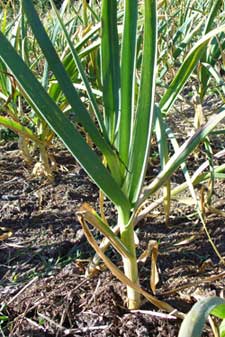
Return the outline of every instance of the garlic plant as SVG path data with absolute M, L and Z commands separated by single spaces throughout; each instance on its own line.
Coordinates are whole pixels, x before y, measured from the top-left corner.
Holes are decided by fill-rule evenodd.
M 120 233 L 118 236 L 99 215 L 86 204 L 77 213 L 87 238 L 105 263 L 118 278 L 127 285 L 128 308 L 137 309 L 140 305 L 140 293 L 157 306 L 170 311 L 171 307 L 142 290 L 139 284 L 139 280 L 134 233 L 134 225 L 137 221 L 139 211 L 150 196 L 166 184 L 171 176 L 195 148 L 225 116 L 225 110 L 221 110 L 217 115 L 191 137 L 169 158 L 166 148 L 167 141 L 163 123 L 165 115 L 171 108 L 196 66 L 212 37 L 224 30 L 224 26 L 211 31 L 201 38 L 189 52 L 173 80 L 157 105 L 155 101 L 155 91 L 157 67 L 157 7 L 156 0 L 146 0 L 142 3 L 136 0 L 124 0 L 122 33 L 118 34 L 118 0 L 101 0 L 101 65 L 100 76 L 102 83 L 103 109 L 102 113 L 86 74 L 81 60 L 61 16 L 57 11 L 52 0 L 51 3 L 81 78 L 89 99 L 91 111 L 96 116 L 94 121 L 79 95 L 72 80 L 61 61 L 36 12 L 31 0 L 21 0 L 27 20 L 63 95 L 75 117 L 77 126 L 73 125 L 56 102 L 48 93 L 2 33 L 0 33 L 0 58 L 12 73 L 22 89 L 28 102 L 42 117 L 64 144 L 107 198 L 113 203 L 117 211 L 116 223 Z M 166 158 L 161 172 L 144 188 L 144 184 L 153 131 L 157 122 L 160 127 L 163 137 L 157 140 L 161 143 L 161 156 Z M 96 227 L 122 256 L 124 274 L 105 256 L 103 250 L 98 246 L 89 229 L 88 224 Z M 136 76 L 137 34 L 137 25 L 140 6 L 144 6 L 143 13 L 144 21 L 143 35 L 142 56 L 140 82 Z M 86 143 L 78 128 L 79 123 L 97 147 L 100 156 Z

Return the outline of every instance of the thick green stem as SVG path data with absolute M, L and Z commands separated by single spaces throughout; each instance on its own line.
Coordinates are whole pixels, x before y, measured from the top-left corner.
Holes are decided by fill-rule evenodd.
M 135 284 L 139 285 L 138 268 L 137 264 L 136 251 L 134 239 L 134 231 L 133 222 L 128 225 L 129 219 L 129 214 L 124 214 L 124 212 L 118 209 L 118 223 L 120 227 L 121 239 L 129 251 L 132 257 L 123 257 L 123 262 L 124 272 L 127 277 Z M 133 288 L 127 286 L 127 292 L 128 308 L 132 310 L 140 308 L 140 294 L 136 292 Z

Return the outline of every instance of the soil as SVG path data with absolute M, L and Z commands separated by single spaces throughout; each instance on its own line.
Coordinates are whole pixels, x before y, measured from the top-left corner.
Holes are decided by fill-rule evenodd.
M 30 168 L 26 166 L 15 143 L 13 142 L 1 147 L 0 173 L 0 224 L 1 234 L 13 232 L 8 239 L 0 241 L 0 296 L 1 302 L 0 315 L 9 317 L 0 326 L 0 335 L 9 337 L 76 336 L 110 337 L 159 336 L 176 337 L 178 333 L 181 321 L 157 310 L 152 304 L 144 300 L 138 313 L 126 310 L 125 287 L 105 268 L 92 278 L 85 278 L 85 271 L 90 260 L 94 253 L 88 244 L 76 216 L 76 211 L 83 202 L 87 202 L 98 210 L 98 190 L 67 151 L 60 146 L 54 149 L 54 155 L 59 168 L 55 175 L 55 183 L 50 183 L 42 178 L 32 177 Z M 173 202 L 169 223 L 166 227 L 162 208 L 155 209 L 152 214 L 138 225 L 137 232 L 140 243 L 138 250 L 138 256 L 146 249 L 150 240 L 156 240 L 159 244 L 158 268 L 160 280 L 157 286 L 156 296 L 180 311 L 187 312 L 197 300 L 204 296 L 223 295 L 224 283 L 224 268 L 208 241 L 202 225 L 192 207 Z M 225 233 L 224 218 L 217 214 L 207 214 L 207 227 L 221 255 L 225 256 Z M 139 262 L 141 287 L 151 293 L 149 282 L 150 258 L 145 262 Z M 222 211 L 225 207 L 224 184 L 216 181 L 214 201 Z M 106 219 L 113 223 L 115 215 L 110 203 L 105 202 Z M 112 249 L 107 252 L 117 265 L 121 267 L 121 261 Z M 206 326 L 203 336 L 213 336 L 209 325 Z M 179 174 L 173 178 L 174 184 L 179 181 Z M 100 240 L 99 234 L 93 231 L 96 238 Z

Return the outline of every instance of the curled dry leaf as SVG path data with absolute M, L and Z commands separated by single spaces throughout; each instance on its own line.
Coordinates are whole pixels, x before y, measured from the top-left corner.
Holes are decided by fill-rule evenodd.
M 158 247 L 158 242 L 155 240 L 150 240 L 148 244 L 147 248 L 141 255 L 138 260 L 138 262 L 146 263 L 147 258 L 151 256 L 151 266 L 150 283 L 150 287 L 154 294 L 155 294 L 156 290 L 156 285 L 158 284 L 159 280 L 159 276 L 157 268 Z
M 150 286 L 154 294 L 155 294 L 156 290 L 156 285 L 158 284 L 159 280 L 159 276 L 157 268 L 157 264 L 158 250 L 158 242 L 152 240 L 151 243 L 151 271 L 150 282 Z

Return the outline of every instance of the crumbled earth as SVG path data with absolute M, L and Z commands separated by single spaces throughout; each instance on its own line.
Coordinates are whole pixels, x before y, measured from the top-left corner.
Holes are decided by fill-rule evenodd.
M 0 235 L 11 234 L 10 238 L 0 241 L 0 297 L 1 301 L 0 316 L 7 315 L 6 321 L 0 323 L 0 335 L 12 337 L 75 336 L 112 337 L 158 336 L 177 337 L 181 321 L 164 313 L 145 300 L 139 312 L 129 312 L 126 308 L 125 286 L 113 277 L 109 271 L 104 268 L 94 278 L 85 278 L 85 271 L 90 260 L 94 253 L 88 244 L 76 216 L 76 211 L 84 201 L 98 209 L 98 190 L 67 151 L 58 145 L 53 151 L 59 170 L 55 174 L 55 180 L 52 184 L 41 178 L 31 176 L 31 169 L 25 164 L 15 142 L 1 147 L 0 157 L 0 231 Z M 179 311 L 187 312 L 197 300 L 204 296 L 223 296 L 225 272 L 224 267 L 208 241 L 205 232 L 192 207 L 173 202 L 169 225 L 165 225 L 162 208 L 157 208 L 137 226 L 137 233 L 140 243 L 138 250 L 138 256 L 146 249 L 150 240 L 156 240 L 159 244 L 158 268 L 160 280 L 157 286 L 156 296 L 171 305 Z M 225 233 L 224 218 L 219 214 L 207 214 L 207 227 L 220 254 L 225 256 Z M 145 262 L 140 262 L 140 282 L 143 288 L 151 293 L 149 282 L 149 274 L 151 262 L 149 257 Z M 223 182 L 216 182 L 216 197 L 213 201 L 221 211 L 225 206 Z M 112 224 L 116 213 L 111 207 L 110 202 L 105 202 L 106 217 Z M 119 256 L 112 249 L 107 253 L 120 268 L 121 266 Z M 206 326 L 203 336 L 213 336 L 209 325 Z M 100 241 L 100 235 L 94 231 L 95 238 Z M 172 179 L 179 182 L 179 174 Z

